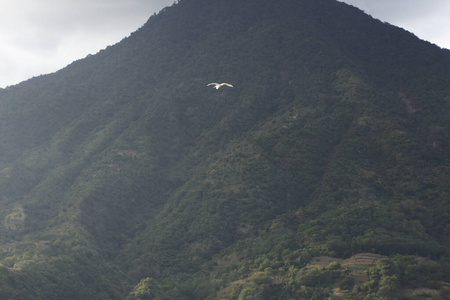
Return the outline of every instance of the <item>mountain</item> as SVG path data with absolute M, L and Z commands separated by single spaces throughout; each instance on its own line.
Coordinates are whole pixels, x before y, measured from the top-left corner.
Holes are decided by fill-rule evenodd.
M 40 76 L 0 91 L 0 299 L 417 299 L 424 296 L 443 300 L 450 296 L 450 187 L 450 52 L 423 41 L 404 30 L 379 21 L 350 6 L 334 0 L 182 0 L 151 17 L 145 25 L 119 43 L 73 63 L 56 73 Z M 206 85 L 211 82 L 229 82 L 235 87 L 215 89 Z

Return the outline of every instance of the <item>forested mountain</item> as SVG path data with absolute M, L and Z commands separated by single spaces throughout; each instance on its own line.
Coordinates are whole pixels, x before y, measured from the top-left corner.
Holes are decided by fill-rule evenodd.
M 53 74 L 37 77 L 0 91 L 0 299 L 340 299 L 449 299 L 450 287 L 450 52 L 422 40 L 399 28 L 383 23 L 344 3 L 333 0 L 182 0 L 151 17 L 141 28 L 117 44 L 74 63 Z M 228 82 L 234 86 L 217 89 L 205 86 L 211 82 Z

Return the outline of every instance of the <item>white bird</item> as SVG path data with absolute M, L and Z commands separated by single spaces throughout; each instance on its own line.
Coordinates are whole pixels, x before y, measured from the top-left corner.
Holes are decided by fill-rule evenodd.
M 215 89 L 219 89 L 222 86 L 234 87 L 231 84 L 227 83 L 209 83 L 207 86 L 215 85 L 214 86 Z

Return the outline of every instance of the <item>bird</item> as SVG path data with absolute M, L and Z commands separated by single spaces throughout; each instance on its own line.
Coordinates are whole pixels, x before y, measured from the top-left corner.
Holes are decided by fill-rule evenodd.
M 219 89 L 221 86 L 225 86 L 232 87 L 234 86 L 228 83 L 209 83 L 207 86 L 215 85 L 214 86 L 215 89 Z

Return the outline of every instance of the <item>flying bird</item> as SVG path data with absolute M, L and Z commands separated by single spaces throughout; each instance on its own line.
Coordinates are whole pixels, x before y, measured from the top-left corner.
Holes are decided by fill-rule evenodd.
M 219 89 L 222 86 L 234 87 L 231 84 L 227 83 L 209 83 L 207 86 L 215 85 L 214 86 L 215 89 Z

